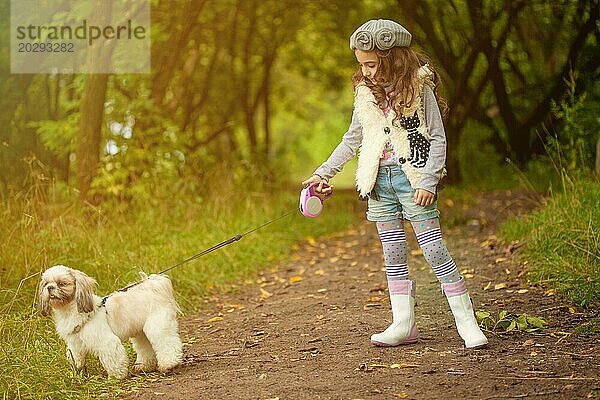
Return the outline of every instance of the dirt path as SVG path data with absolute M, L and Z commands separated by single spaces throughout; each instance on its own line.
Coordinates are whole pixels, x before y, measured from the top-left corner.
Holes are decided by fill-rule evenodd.
M 461 210 L 461 206 L 447 201 L 444 206 L 452 214 L 456 208 L 465 224 L 443 229 L 447 246 L 465 276 L 476 306 L 496 313 L 505 310 L 539 316 L 549 321 L 550 327 L 542 334 L 489 334 L 489 348 L 481 350 L 465 350 L 456 331 L 451 313 L 434 276 L 418 252 L 414 236 L 408 229 L 411 273 L 417 284 L 416 321 L 422 336 L 417 344 L 393 348 L 378 348 L 369 344 L 369 335 L 387 327 L 391 317 L 380 248 L 374 226 L 364 221 L 346 232 L 304 245 L 290 261 L 264 273 L 256 284 L 247 286 L 239 293 L 209 300 L 204 312 L 182 319 L 182 337 L 186 343 L 184 366 L 174 373 L 157 379 L 135 397 L 147 399 L 454 399 L 508 399 L 513 398 L 564 399 L 587 398 L 600 390 L 599 344 L 597 339 L 573 334 L 573 326 L 585 316 L 571 312 L 541 287 L 527 286 L 522 276 L 523 266 L 517 265 L 491 235 L 498 222 L 511 213 L 530 207 L 529 199 L 504 192 L 487 196 L 478 207 Z

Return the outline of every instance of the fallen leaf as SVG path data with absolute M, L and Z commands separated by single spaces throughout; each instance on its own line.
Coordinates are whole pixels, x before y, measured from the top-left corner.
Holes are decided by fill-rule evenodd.
M 574 314 L 575 314 L 576 311 L 575 310 L 573 307 L 569 307 L 569 313 Z
M 315 270 L 314 273 L 316 275 L 325 275 L 325 271 L 321 269 L 317 269 L 319 270 Z
M 363 310 L 367 311 L 373 308 L 379 307 L 383 306 L 379 303 L 368 303 L 363 306 Z
M 546 291 L 543 293 L 547 296 L 554 296 L 556 293 L 555 289 L 550 289 Z
M 376 364 L 370 364 L 369 366 L 372 368 L 388 368 L 390 367 L 386 364 L 380 364 L 374 363 Z
M 224 320 L 224 318 L 219 316 L 216 316 L 211 318 L 206 322 L 210 323 L 222 321 Z
M 317 292 L 320 293 L 324 293 L 328 291 L 328 289 L 324 288 L 320 288 L 322 289 L 318 289 Z
M 505 252 L 507 254 L 511 254 L 517 249 L 520 247 L 521 247 L 521 245 L 518 240 L 516 241 L 512 241 L 511 244 L 506 247 Z
M 266 290 L 262 288 L 258 288 L 260 289 L 260 300 L 265 300 L 273 295 L 272 294 Z
M 512 274 L 511 273 L 511 271 L 507 268 L 505 268 L 505 273 L 508 275 Z
M 202 341 L 203 339 L 195 337 L 189 337 L 191 338 L 187 338 L 184 342 L 184 346 L 186 344 L 193 344 Z
M 338 257 L 331 257 L 329 260 L 330 263 L 337 263 L 335 262 L 339 261 L 340 258 Z
M 300 276 L 294 276 L 289 279 L 290 284 L 291 283 L 296 283 L 301 281 L 304 279 Z
M 494 290 L 499 290 L 507 287 L 507 284 L 505 283 L 500 283 L 495 285 L 494 286 Z
M 494 247 L 497 241 L 497 237 L 492 235 L 482 242 L 480 243 L 480 247 L 483 248 L 490 248 L 490 249 Z
M 406 393 L 404 392 L 400 392 L 402 393 L 394 394 L 395 397 L 404 399 L 409 397 L 410 396 Z
M 370 292 L 374 292 L 385 291 L 387 287 L 387 285 L 383 283 L 379 285 L 374 287 L 369 290 Z
M 416 364 L 400 363 L 393 363 L 395 364 L 391 364 L 390 367 L 391 369 L 402 368 L 407 368 L 418 367 L 420 366 Z
M 525 347 L 527 346 L 531 346 L 535 344 L 535 340 L 533 339 L 529 339 L 525 341 L 525 342 L 521 345 Z
M 506 257 L 500 257 L 495 259 L 495 263 L 501 263 L 508 260 L 507 259 Z
M 484 291 L 490 289 L 491 285 L 491 282 L 487 282 L 489 283 L 484 287 L 483 291 L 484 289 Z
M 529 292 L 528 291 L 528 289 L 520 289 L 516 291 L 518 292 L 517 293 L 521 294 Z
M 307 236 L 306 239 L 308 243 L 312 246 L 315 246 L 317 243 L 314 237 L 310 236 Z

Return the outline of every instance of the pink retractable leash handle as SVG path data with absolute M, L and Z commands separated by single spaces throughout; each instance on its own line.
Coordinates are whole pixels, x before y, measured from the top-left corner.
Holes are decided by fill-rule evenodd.
M 316 193 L 316 187 L 320 184 L 315 182 L 308 185 L 301 191 L 300 198 L 300 212 L 305 216 L 311 218 L 317 217 L 322 212 L 323 208 L 323 202 L 332 195 L 332 192 L 325 194 L 320 194 Z M 323 183 L 323 188 L 330 188 L 330 185 Z

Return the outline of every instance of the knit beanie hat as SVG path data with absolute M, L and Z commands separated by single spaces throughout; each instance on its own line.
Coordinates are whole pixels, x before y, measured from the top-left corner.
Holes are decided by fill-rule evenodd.
M 371 51 L 377 48 L 381 50 L 386 50 L 396 46 L 409 46 L 411 41 L 412 36 L 403 26 L 392 20 L 380 19 L 375 20 L 369 20 L 354 31 L 350 38 L 350 48 L 353 50 Z

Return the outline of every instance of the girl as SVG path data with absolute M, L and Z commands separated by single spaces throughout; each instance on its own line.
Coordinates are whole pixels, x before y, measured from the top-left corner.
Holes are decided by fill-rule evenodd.
M 477 324 L 465 283 L 442 240 L 437 207 L 437 185 L 445 172 L 446 140 L 441 117 L 434 92 L 439 76 L 428 66 L 426 58 L 409 47 L 412 36 L 402 25 L 390 20 L 371 20 L 359 27 L 350 37 L 350 45 L 360 65 L 353 77 L 355 93 L 354 109 L 349 129 L 330 156 L 303 185 L 318 183 L 317 192 L 326 193 L 332 189 L 323 187 L 360 149 L 356 177 L 356 183 L 360 196 L 368 199 L 367 220 L 375 222 L 383 249 L 393 321 L 387 329 L 371 336 L 371 342 L 378 346 L 394 346 L 416 342 L 419 338 L 414 316 L 414 282 L 408 279 L 406 239 L 403 228 L 403 219 L 411 223 L 424 256 L 440 282 L 454 316 L 458 331 L 468 349 L 487 345 L 487 340 Z

